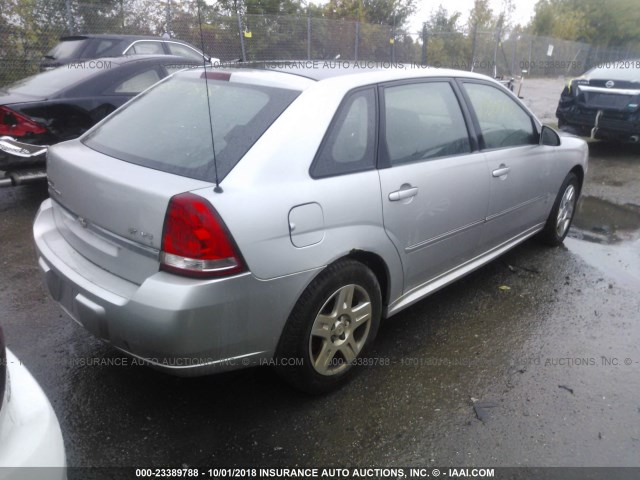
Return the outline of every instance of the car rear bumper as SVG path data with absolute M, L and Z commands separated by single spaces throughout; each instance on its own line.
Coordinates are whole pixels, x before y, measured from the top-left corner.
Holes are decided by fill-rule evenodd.
M 36 381 L 29 372 L 13 354 L 7 350 L 9 385 L 0 414 L 0 480 L 9 480 L 45 478 L 54 480 L 66 478 L 66 460 L 63 439 L 57 418 L 48 399 Z
M 53 216 L 51 200 L 46 200 L 38 211 L 34 224 L 34 234 L 40 266 L 51 295 L 72 318 L 93 334 L 133 357 L 124 363 L 131 365 L 145 363 L 175 375 L 193 376 L 252 366 L 272 358 L 288 315 L 302 291 L 315 275 L 313 270 L 269 280 L 260 280 L 250 273 L 222 279 L 203 280 L 186 278 L 159 271 L 138 285 L 111 274 L 78 254 L 65 240 L 57 229 Z
M 623 138 L 630 137 L 634 135 L 640 135 L 640 115 L 626 112 L 616 112 L 603 110 L 597 121 L 598 125 L 596 137 L 611 138 Z M 558 108 L 556 115 L 562 124 L 569 125 L 583 129 L 585 134 L 590 134 L 590 130 L 596 126 L 596 119 L 600 110 L 593 108 L 583 108 L 572 106 L 568 108 Z

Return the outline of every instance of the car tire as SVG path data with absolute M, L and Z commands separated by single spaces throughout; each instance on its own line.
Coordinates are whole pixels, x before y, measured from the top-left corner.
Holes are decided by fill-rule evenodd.
M 561 245 L 567 235 L 576 209 L 579 192 L 579 184 L 577 176 L 573 173 L 569 173 L 565 179 L 559 191 L 544 228 L 539 235 L 539 239 L 544 243 L 551 246 L 557 246 Z
M 329 392 L 344 384 L 354 373 L 363 354 L 376 336 L 380 321 L 382 304 L 379 282 L 371 270 L 361 263 L 350 259 L 343 259 L 329 266 L 309 285 L 299 298 L 284 328 L 276 353 L 276 372 L 287 382 L 295 388 L 311 394 L 319 394 Z

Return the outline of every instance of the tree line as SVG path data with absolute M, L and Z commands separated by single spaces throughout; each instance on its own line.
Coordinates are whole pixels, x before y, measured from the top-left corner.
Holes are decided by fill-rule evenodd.
M 512 20 L 514 9 L 513 0 L 504 0 L 498 10 L 490 9 L 489 0 L 475 0 L 472 10 L 466 15 L 439 5 L 423 20 L 420 31 L 412 31 L 408 23 L 416 11 L 416 0 L 328 0 L 322 4 L 306 0 L 111 0 L 3 0 L 0 5 L 0 85 L 35 72 L 40 59 L 62 36 L 72 33 L 128 33 L 156 35 L 168 34 L 200 46 L 208 53 L 224 59 L 340 58 L 388 61 L 421 62 L 446 66 L 470 65 L 477 58 L 501 61 L 514 74 L 515 57 L 523 58 L 522 45 L 504 46 L 522 36 L 543 36 L 605 47 L 637 46 L 640 42 L 640 9 L 635 8 L 637 0 L 538 0 L 533 18 L 527 25 L 516 25 Z

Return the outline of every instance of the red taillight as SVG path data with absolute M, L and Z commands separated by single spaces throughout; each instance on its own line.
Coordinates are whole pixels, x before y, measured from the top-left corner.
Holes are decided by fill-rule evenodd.
M 47 132 L 46 128 L 40 125 L 29 118 L 23 115 L 13 111 L 6 107 L 0 107 L 0 135 L 6 135 L 16 137 L 23 137 L 30 134 L 42 134 Z
M 226 276 L 238 273 L 244 270 L 244 264 L 224 223 L 212 206 L 203 198 L 190 193 L 186 193 L 171 197 L 165 218 L 162 242 L 161 263 L 161 269 L 183 275 L 201 277 L 213 277 Z

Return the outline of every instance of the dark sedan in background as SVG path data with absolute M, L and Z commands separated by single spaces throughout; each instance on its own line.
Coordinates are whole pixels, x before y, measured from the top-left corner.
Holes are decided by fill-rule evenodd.
M 607 140 L 627 141 L 635 143 L 640 142 L 640 59 L 609 62 L 591 69 L 581 76 L 570 81 L 562 93 L 556 113 L 559 128 L 578 135 Z
M 43 169 L 26 172 L 26 168 L 44 165 L 44 154 L 30 156 L 28 145 L 17 145 L 6 137 L 16 140 L 22 144 L 49 145 L 77 137 L 139 93 L 173 72 L 202 64 L 196 60 L 170 55 L 138 55 L 128 57 L 106 58 L 71 64 L 26 78 L 0 90 L 0 170 L 7 172 L 5 178 L 0 178 L 0 185 L 9 185 L 45 177 Z M 36 149 L 31 151 L 42 152 L 46 149 Z
M 65 64 L 97 58 L 112 57 L 127 55 L 176 55 L 196 60 L 202 63 L 203 59 L 209 62 L 218 60 L 207 55 L 200 50 L 188 43 L 177 39 L 139 35 L 105 34 L 84 34 L 71 36 L 61 37 L 59 43 L 43 56 L 40 65 L 40 71 L 49 70 Z

